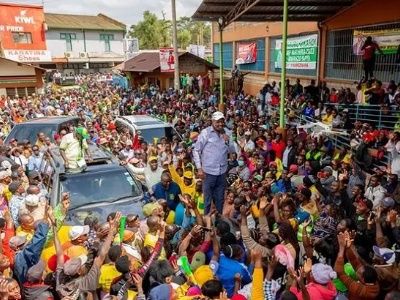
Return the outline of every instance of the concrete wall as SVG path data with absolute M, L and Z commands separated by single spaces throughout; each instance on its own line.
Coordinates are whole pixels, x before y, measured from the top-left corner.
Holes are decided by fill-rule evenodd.
M 103 31 L 85 31 L 83 34 L 83 30 L 51 29 L 46 32 L 47 47 L 51 52 L 53 57 L 64 57 L 65 52 L 67 52 L 66 47 L 66 41 L 60 38 L 60 33 L 76 33 L 76 39 L 72 41 L 72 47 L 73 57 L 79 57 L 79 53 L 82 52 L 98 53 L 102 55 L 105 53 L 105 42 L 100 39 L 100 34 L 114 34 L 114 40 L 110 41 L 111 51 L 112 52 L 119 55 L 123 55 L 123 40 L 124 34 L 123 32 Z M 85 49 L 85 42 L 86 44 L 86 52 Z
M 79 53 L 84 51 L 83 35 L 82 31 L 64 29 L 60 30 L 49 29 L 46 33 L 46 38 L 47 46 L 48 50 L 50 50 L 53 57 L 64 57 L 65 52 L 67 52 L 66 47 L 66 40 L 60 39 L 60 33 L 73 33 L 76 35 L 76 39 L 72 41 L 72 49 L 78 58 Z
M 85 32 L 87 51 L 88 52 L 104 53 L 105 51 L 105 42 L 101 40 L 100 39 L 100 34 L 113 34 L 114 36 L 114 40 L 110 41 L 111 51 L 112 52 L 117 54 L 122 55 L 124 54 L 123 47 L 123 40 L 124 36 L 123 32 L 114 32 L 106 31 L 102 32 L 98 31 L 88 31 L 86 32 Z

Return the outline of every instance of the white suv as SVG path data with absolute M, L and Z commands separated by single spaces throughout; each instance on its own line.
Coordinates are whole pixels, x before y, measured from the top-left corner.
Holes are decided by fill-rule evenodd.
M 148 143 L 153 143 L 153 139 L 156 138 L 161 139 L 159 138 L 165 137 L 172 142 L 172 136 L 177 135 L 181 141 L 182 139 L 173 127 L 172 125 L 162 121 L 154 117 L 149 116 L 145 115 L 128 115 L 126 116 L 120 116 L 116 118 L 115 123 L 118 132 L 121 132 L 124 128 L 128 128 L 130 133 L 134 136 L 138 133 Z

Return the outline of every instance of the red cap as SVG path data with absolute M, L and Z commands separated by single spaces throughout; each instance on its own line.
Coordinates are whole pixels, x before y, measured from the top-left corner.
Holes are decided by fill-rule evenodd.
M 298 171 L 298 166 L 296 164 L 292 164 L 291 166 L 290 164 L 289 171 L 291 173 L 297 173 Z

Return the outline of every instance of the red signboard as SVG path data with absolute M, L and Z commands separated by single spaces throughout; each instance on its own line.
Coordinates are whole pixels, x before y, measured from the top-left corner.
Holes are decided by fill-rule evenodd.
M 176 58 L 174 56 L 174 52 L 173 48 L 161 48 L 159 54 L 160 52 L 160 68 L 161 72 L 173 72 L 175 68 L 175 62 Z
M 46 48 L 45 31 L 45 20 L 42 6 L 24 5 L 0 3 L 0 45 L 6 57 L 12 59 L 20 57 L 22 61 L 44 61 L 49 59 L 50 55 Z
M 237 42 L 237 47 L 236 64 L 247 64 L 256 62 L 257 54 L 257 46 L 256 42 L 239 42 L 238 44 Z

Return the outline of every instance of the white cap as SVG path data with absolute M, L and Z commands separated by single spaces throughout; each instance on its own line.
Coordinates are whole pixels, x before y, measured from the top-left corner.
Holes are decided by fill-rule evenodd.
M 225 118 L 223 113 L 218 111 L 216 113 L 215 111 L 212 115 L 212 120 L 216 121 L 222 119 L 224 119 Z
M 71 240 L 75 240 L 81 236 L 89 233 L 90 229 L 91 228 L 87 225 L 83 226 L 72 226 L 69 231 L 69 239 Z
M 127 244 L 122 244 L 122 246 L 126 253 L 136 259 L 140 261 L 142 260 L 141 254 L 134 248 L 131 246 Z
M 39 201 L 40 201 L 39 195 L 33 194 L 28 194 L 25 198 L 25 205 L 28 206 L 35 207 L 39 205 Z

